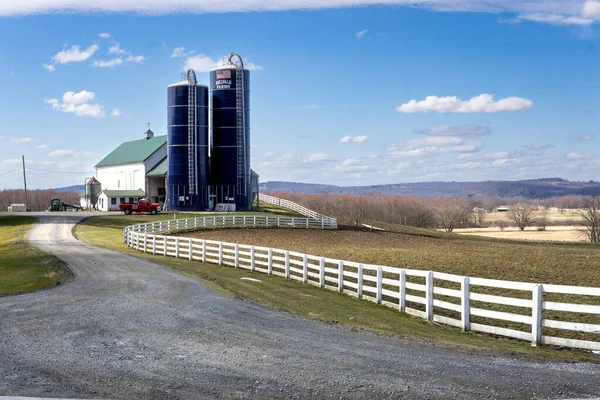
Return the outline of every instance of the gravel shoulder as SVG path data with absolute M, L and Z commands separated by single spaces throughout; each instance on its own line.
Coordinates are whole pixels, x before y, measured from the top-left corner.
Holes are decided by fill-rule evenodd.
M 379 336 L 320 323 L 216 294 L 199 281 L 144 260 L 81 243 L 72 236 L 71 230 L 82 215 L 40 215 L 40 222 L 29 234 L 30 242 L 64 261 L 76 277 L 56 289 L 19 296 L 0 298 L 0 394 L 11 396 L 131 399 L 260 398 L 440 398 L 584 398 L 600 395 L 600 367 L 587 363 L 541 362 L 490 355 L 469 354 L 429 344 Z

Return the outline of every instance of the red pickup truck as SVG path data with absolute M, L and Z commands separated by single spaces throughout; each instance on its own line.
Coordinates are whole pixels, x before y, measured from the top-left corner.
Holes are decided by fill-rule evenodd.
M 140 199 L 137 204 L 120 204 L 119 207 L 121 211 L 128 215 L 132 214 L 132 212 L 140 213 L 144 212 L 148 212 L 153 215 L 155 215 L 161 211 L 161 205 L 157 203 L 152 203 L 147 199 Z

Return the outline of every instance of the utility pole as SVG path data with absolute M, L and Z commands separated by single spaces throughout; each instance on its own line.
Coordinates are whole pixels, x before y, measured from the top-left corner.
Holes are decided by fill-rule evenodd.
M 27 188 L 26 177 L 25 162 L 24 155 L 22 155 L 23 174 L 24 184 L 25 202 L 25 210 L 28 211 L 28 205 Z

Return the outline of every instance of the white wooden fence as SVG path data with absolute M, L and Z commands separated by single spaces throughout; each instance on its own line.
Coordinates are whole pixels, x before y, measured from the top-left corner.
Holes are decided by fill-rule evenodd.
M 277 206 L 291 210 L 305 216 L 316 219 L 324 221 L 324 223 L 332 227 L 337 228 L 337 219 L 331 217 L 325 216 L 291 201 L 259 193 L 259 200 L 269 204 L 277 205 Z
M 376 302 L 427 320 L 460 328 L 464 331 L 474 331 L 529 341 L 535 346 L 546 344 L 600 351 L 600 325 L 581 322 L 600 314 L 600 305 L 580 304 L 583 297 L 599 304 L 600 288 L 527 283 L 459 276 L 443 273 L 367 264 L 327 258 L 280 249 L 156 234 L 161 233 L 229 226 L 244 227 L 267 227 L 324 228 L 323 220 L 264 217 L 202 217 L 134 225 L 125 228 L 125 241 L 129 247 L 148 253 L 246 269 L 335 290 L 353 296 Z M 559 337 L 561 331 L 591 334 L 592 340 Z M 561 294 L 561 301 L 549 301 L 543 297 Z M 572 295 L 576 302 L 566 302 L 562 299 Z M 542 334 L 544 329 L 556 332 L 551 335 Z M 546 313 L 553 314 L 544 319 Z

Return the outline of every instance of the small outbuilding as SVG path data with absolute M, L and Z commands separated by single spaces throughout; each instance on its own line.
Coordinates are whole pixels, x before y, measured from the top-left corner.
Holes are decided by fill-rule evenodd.
M 132 204 L 137 203 L 140 198 L 146 197 L 145 192 L 141 189 L 136 190 L 103 190 L 98 197 L 98 209 L 101 211 L 119 211 L 119 204 Z

